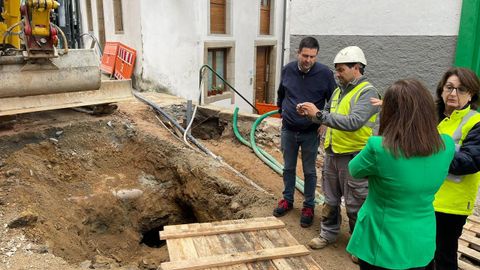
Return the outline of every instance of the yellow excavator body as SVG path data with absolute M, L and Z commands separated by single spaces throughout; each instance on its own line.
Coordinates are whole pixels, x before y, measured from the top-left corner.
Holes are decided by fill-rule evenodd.
M 130 80 L 121 81 L 101 80 L 100 62 L 99 57 L 93 49 L 61 49 L 57 52 L 58 34 L 62 34 L 61 29 L 51 23 L 50 18 L 51 10 L 58 7 L 58 2 L 51 0 L 27 0 L 23 6 L 20 0 L 0 0 L 2 11 L 0 21 L 0 76 L 0 116 L 55 109 L 105 104 L 132 99 L 132 88 Z M 65 39 L 63 45 L 68 46 Z
M 1 5 L 0 8 L 3 8 L 3 11 L 1 14 L 3 21 L 0 22 L 0 35 L 3 40 L 4 37 L 6 32 L 9 27 L 18 23 L 21 21 L 20 6 L 20 0 L 3 0 L 3 7 Z M 20 48 L 20 39 L 19 35 L 8 35 L 4 40 L 4 42 L 16 48 Z M 20 30 L 20 26 L 17 26 L 12 29 L 13 32 L 18 33 Z

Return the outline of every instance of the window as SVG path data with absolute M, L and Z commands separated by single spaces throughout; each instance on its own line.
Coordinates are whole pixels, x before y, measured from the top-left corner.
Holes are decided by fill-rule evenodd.
M 227 32 L 227 22 L 227 5 L 226 0 L 210 0 L 210 33 L 215 34 L 226 34 Z
M 124 29 L 123 24 L 123 19 L 122 4 L 122 0 L 113 0 L 114 19 L 115 31 L 116 34 L 123 34 Z
M 227 80 L 226 76 L 227 72 L 227 63 L 226 59 L 227 53 L 227 48 L 217 48 L 213 49 L 208 49 L 208 65 L 213 68 L 218 75 Z M 221 95 L 226 91 L 224 82 L 217 76 L 213 72 L 209 72 L 208 83 L 207 96 Z
M 86 0 L 86 4 L 87 22 L 87 28 L 89 32 L 93 32 L 93 22 L 92 11 L 92 7 L 91 0 Z
M 203 59 L 203 63 L 209 65 L 218 74 L 223 77 L 226 82 L 235 88 L 235 41 L 208 41 L 204 43 Z M 208 69 L 204 73 L 203 81 L 204 79 L 203 88 L 203 101 L 207 104 L 230 99 L 231 102 L 234 102 L 234 96 L 232 89 Z
M 260 34 L 263 35 L 270 35 L 270 22 L 271 0 L 260 0 Z

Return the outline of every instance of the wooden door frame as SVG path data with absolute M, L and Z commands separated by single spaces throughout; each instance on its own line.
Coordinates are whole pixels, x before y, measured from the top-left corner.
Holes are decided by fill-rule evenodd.
M 254 62 L 253 66 L 254 70 L 253 74 L 255 76 L 253 80 L 255 83 L 256 79 L 257 53 L 257 47 L 271 47 L 270 50 L 269 61 L 270 69 L 268 74 L 269 78 L 269 82 L 267 92 L 266 99 L 267 103 L 273 103 L 275 99 L 275 93 L 276 89 L 275 88 L 277 80 L 276 76 L 277 70 L 277 53 L 278 48 L 276 40 L 256 40 L 254 46 L 255 46 L 254 55 Z M 256 93 L 255 84 L 252 84 L 253 96 L 253 101 L 256 102 Z

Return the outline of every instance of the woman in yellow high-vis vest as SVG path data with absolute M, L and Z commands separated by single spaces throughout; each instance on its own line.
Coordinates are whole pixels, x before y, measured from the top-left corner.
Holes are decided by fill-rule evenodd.
M 439 133 L 451 135 L 456 145 L 456 152 L 453 160 L 449 168 L 449 175 L 435 196 L 434 205 L 437 225 L 436 240 L 436 250 L 434 260 L 427 269 L 446 270 L 458 270 L 457 257 L 458 241 L 467 218 L 473 211 L 480 181 L 480 113 L 475 111 L 480 89 L 480 81 L 476 74 L 469 69 L 461 68 L 450 68 L 443 76 L 437 87 L 436 94 L 438 99 L 437 104 L 440 122 L 438 126 Z

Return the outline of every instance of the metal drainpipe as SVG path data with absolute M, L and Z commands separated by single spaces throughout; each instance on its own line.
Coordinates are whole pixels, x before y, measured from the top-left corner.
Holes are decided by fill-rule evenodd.
M 281 62 L 281 68 L 283 68 L 284 64 L 285 46 L 286 25 L 286 16 L 287 4 L 287 0 L 284 0 L 283 18 L 282 29 L 282 40 L 281 49 L 282 53 Z

